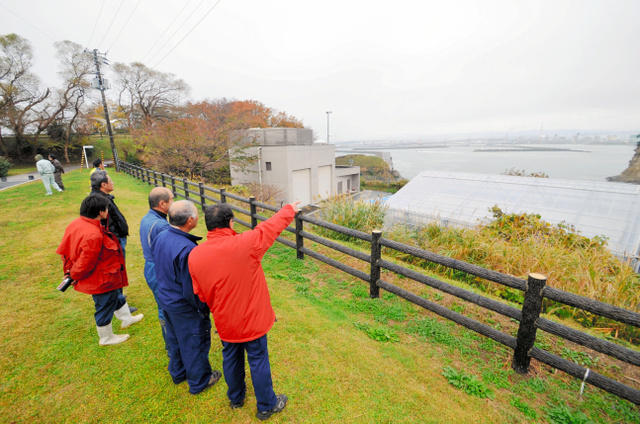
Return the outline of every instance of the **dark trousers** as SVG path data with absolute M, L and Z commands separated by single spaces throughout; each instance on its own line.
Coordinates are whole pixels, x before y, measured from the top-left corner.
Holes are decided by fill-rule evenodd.
M 120 237 L 118 238 L 121 246 L 122 250 L 123 257 L 126 257 L 125 252 L 125 250 L 127 242 L 127 237 Z
M 223 364 L 224 376 L 228 386 L 228 397 L 232 403 L 239 403 L 244 400 L 246 391 L 244 354 L 246 350 L 254 389 L 257 400 L 257 411 L 264 411 L 271 410 L 277 402 L 276 396 L 273 390 L 267 343 L 267 334 L 253 341 L 238 343 L 230 343 L 222 341 L 223 349 Z
M 165 325 L 165 341 L 170 359 L 168 369 L 174 383 L 178 384 L 186 379 L 189 385 L 189 393 L 196 394 L 203 390 L 206 386 L 212 374 L 212 370 L 208 358 L 211 342 L 211 322 L 209 316 L 203 317 L 196 311 L 184 312 L 173 312 L 164 310 Z
M 122 307 L 126 302 L 121 289 L 117 289 L 100 294 L 96 294 L 92 295 L 96 311 L 94 315 L 97 326 L 104 326 L 109 324 L 112 320 L 115 311 Z
M 155 263 L 146 260 L 144 268 L 144 276 L 148 285 L 151 290 L 157 305 L 158 305 L 158 316 L 161 328 L 163 339 L 165 339 L 165 347 L 168 353 L 166 338 L 166 324 L 163 311 L 159 305 L 157 295 L 157 284 L 158 286 L 155 270 Z

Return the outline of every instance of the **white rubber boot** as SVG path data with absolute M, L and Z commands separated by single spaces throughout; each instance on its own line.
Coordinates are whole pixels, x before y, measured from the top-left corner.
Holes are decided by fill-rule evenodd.
M 126 302 L 120 309 L 116 310 L 114 314 L 116 318 L 118 318 L 121 322 L 121 328 L 123 329 L 128 327 L 135 323 L 136 323 L 142 320 L 144 315 L 143 314 L 131 315 L 128 304 Z
M 112 326 L 112 322 L 104 326 L 96 326 L 99 337 L 99 345 L 103 346 L 108 345 L 113 345 L 121 343 L 127 340 L 130 336 L 126 334 L 117 335 L 113 333 Z

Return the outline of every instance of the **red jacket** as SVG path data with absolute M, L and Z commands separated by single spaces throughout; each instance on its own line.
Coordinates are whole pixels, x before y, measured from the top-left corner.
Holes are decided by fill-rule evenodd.
M 77 283 L 74 287 L 77 291 L 89 294 L 99 294 L 114 290 L 128 285 L 125 263 L 120 244 L 114 236 L 104 230 L 99 220 L 83 217 L 79 217 L 70 223 L 66 229 L 61 243 L 56 252 L 62 256 L 64 274 L 68 273 Z
M 261 337 L 269 331 L 275 321 L 275 314 L 271 305 L 269 293 L 261 263 L 263 256 L 281 232 L 285 229 L 295 216 L 292 205 L 287 205 L 271 218 L 259 224 L 255 229 L 239 234 L 230 228 L 216 229 L 208 232 L 207 241 L 196 247 L 191 252 L 188 261 L 194 292 L 202 301 L 207 303 L 211 311 L 221 340 L 233 343 L 240 343 L 254 340 Z

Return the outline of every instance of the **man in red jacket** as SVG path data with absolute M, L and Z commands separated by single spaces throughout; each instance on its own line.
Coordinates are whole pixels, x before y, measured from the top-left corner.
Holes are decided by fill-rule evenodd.
M 194 248 L 190 254 L 188 261 L 194 292 L 202 301 L 207 303 L 214 317 L 215 325 L 223 345 L 223 368 L 231 408 L 238 408 L 244 405 L 246 391 L 244 361 L 244 351 L 246 351 L 257 401 L 257 417 L 263 420 L 284 409 L 288 399 L 284 394 L 276 396 L 273 390 L 266 335 L 275 322 L 275 314 L 271 305 L 269 293 L 261 263 L 261 259 L 278 236 L 294 218 L 299 201 L 284 207 L 271 218 L 259 224 L 255 229 L 239 234 L 233 230 L 233 211 L 227 204 L 217 204 L 206 208 L 205 217 L 208 233 L 206 242 Z
M 56 252 L 62 256 L 64 273 L 77 282 L 74 286 L 75 290 L 92 295 L 95 306 L 95 318 L 100 345 L 113 345 L 123 342 L 129 338 L 129 334 L 115 335 L 112 329 L 112 318 L 114 314 L 121 322 L 121 328 L 125 328 L 141 320 L 143 315 L 132 316 L 120 289 L 128 284 L 124 258 L 121 246 L 116 237 L 105 230 L 100 221 L 107 218 L 109 201 L 106 197 L 88 196 L 83 201 L 80 208 L 80 217 L 71 222 L 66 229 L 61 243 Z

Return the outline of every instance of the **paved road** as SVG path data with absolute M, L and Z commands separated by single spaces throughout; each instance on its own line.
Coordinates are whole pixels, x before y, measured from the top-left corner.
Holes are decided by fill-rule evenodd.
M 35 180 L 40 180 L 40 175 L 35 168 L 35 164 L 34 167 L 33 172 L 18 175 L 8 176 L 6 177 L 7 181 L 0 181 L 0 191 Z M 66 171 L 70 171 L 72 170 L 79 169 L 81 165 L 63 165 Z

